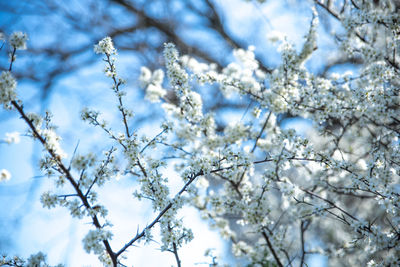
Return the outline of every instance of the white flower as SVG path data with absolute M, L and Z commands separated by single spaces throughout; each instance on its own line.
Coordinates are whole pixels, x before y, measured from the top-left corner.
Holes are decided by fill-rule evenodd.
M 116 54 L 116 49 L 115 49 L 111 38 L 110 37 L 106 37 L 100 41 L 99 42 L 98 44 L 94 46 L 94 50 L 96 54 L 105 54 L 107 55 Z
M 167 62 L 172 61 L 177 61 L 178 59 L 179 54 L 175 47 L 175 45 L 171 43 L 164 43 L 164 56 Z
M 103 264 L 103 266 L 113 266 L 113 264 L 112 260 L 110 256 L 105 249 L 104 251 L 103 249 L 102 255 L 101 253 L 98 257 L 99 259 Z
M 84 246 L 84 248 L 88 254 L 92 251 L 96 254 L 102 254 L 104 247 L 102 243 L 103 240 L 107 240 L 112 238 L 112 233 L 108 231 L 101 229 L 98 229 L 94 230 L 90 230 L 83 240 Z
M 171 84 L 177 92 L 178 95 L 182 95 L 186 93 L 189 89 L 189 76 L 186 72 L 180 65 L 178 62 L 178 58 L 179 54 L 175 47 L 173 43 L 165 43 L 164 46 L 164 55 L 166 63 L 167 74 Z
M 196 92 L 192 91 L 188 92 L 186 99 L 187 100 L 184 107 L 184 108 L 188 113 L 189 116 L 196 120 L 200 119 L 203 116 L 202 111 L 202 107 L 203 107 L 201 95 Z
M 13 143 L 18 144 L 20 141 L 20 137 L 19 132 L 10 132 L 12 133 L 7 133 L 5 134 L 6 136 L 4 140 L 6 143 L 11 144 Z
M 9 108 L 9 102 L 15 99 L 16 98 L 16 94 L 15 90 L 17 85 L 17 82 L 9 71 L 3 71 L 0 76 L 0 104 L 4 104 L 5 108 Z
M 16 49 L 25 50 L 26 48 L 26 42 L 28 39 L 28 37 L 26 33 L 19 32 L 15 32 L 11 34 L 9 39 L 10 45 L 14 47 Z
M 160 86 L 149 84 L 146 90 L 146 96 L 145 96 L 149 101 L 154 102 L 160 102 L 160 97 L 161 97 L 165 96 L 167 92 Z
M 210 66 L 204 63 L 202 63 L 198 62 L 195 58 L 190 57 L 186 55 L 185 55 L 180 58 L 183 65 L 184 66 L 190 69 L 196 74 L 200 74 L 205 72 L 209 70 L 210 68 Z
M 0 182 L 2 181 L 6 181 L 10 180 L 11 176 L 10 172 L 8 170 L 4 169 L 3 168 L 0 172 Z
M 41 202 L 43 206 L 44 207 L 49 208 L 47 209 L 54 208 L 58 202 L 58 198 L 57 195 L 53 195 L 49 193 L 51 192 L 47 192 L 43 193 L 40 199 Z
M 81 171 L 90 167 L 94 165 L 96 161 L 96 158 L 94 154 L 90 153 L 86 155 L 76 155 L 72 161 L 72 167 L 79 171 Z
M 161 85 L 164 79 L 164 74 L 163 70 L 159 69 L 155 70 L 152 76 L 152 82 L 157 85 Z
M 36 128 L 40 128 L 42 125 L 43 119 L 40 115 L 33 113 L 27 113 L 26 115 L 31 122 Z
M 141 67 L 141 73 L 139 77 L 139 82 L 141 87 L 143 88 L 147 86 L 151 81 L 152 75 L 150 70 L 146 67 Z
M 243 255 L 252 249 L 251 248 L 249 245 L 242 241 L 240 241 L 237 243 L 232 245 L 232 250 L 233 254 L 237 257 L 239 257 Z
M 55 154 L 59 156 L 61 158 L 65 158 L 68 156 L 67 155 L 63 150 L 59 142 L 61 139 L 53 130 L 49 129 L 45 129 L 40 131 L 39 131 L 46 141 L 47 149 L 52 150 L 53 150 Z
M 149 101 L 154 102 L 160 102 L 160 97 L 161 97 L 165 96 L 167 92 L 162 88 L 162 84 L 164 77 L 164 72 L 160 69 L 154 70 L 153 75 L 149 69 L 145 67 L 141 67 L 141 74 L 139 78 L 140 85 L 142 88 L 146 88 L 146 97 Z
M 255 50 L 254 46 L 250 46 L 248 50 L 240 49 L 235 50 L 233 53 L 236 59 L 242 64 L 244 68 L 252 71 L 257 69 L 258 67 L 258 63 L 256 59 L 255 60 L 254 48 Z

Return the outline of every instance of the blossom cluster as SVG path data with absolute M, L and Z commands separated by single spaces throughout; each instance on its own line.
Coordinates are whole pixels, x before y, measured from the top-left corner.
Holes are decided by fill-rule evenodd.
M 5 134 L 6 136 L 4 139 L 5 142 L 9 144 L 14 144 L 12 143 L 18 144 L 20 141 L 20 133 L 18 132 L 10 132 Z
M 105 37 L 105 38 L 101 40 L 94 46 L 94 50 L 96 54 L 102 54 L 111 55 L 116 54 L 117 51 L 116 50 L 114 47 L 112 40 L 110 37 Z
M 305 64 L 316 48 L 318 14 L 314 8 L 310 29 L 299 53 L 287 39 L 281 42 L 282 65 L 269 74 L 260 70 L 251 46 L 248 50 L 239 49 L 234 52 L 237 62 L 232 63 L 219 72 L 213 67 L 186 56 L 181 57 L 171 44 L 165 45 L 166 68 L 171 85 L 179 97 L 191 91 L 190 81 L 217 84 L 226 97 L 238 94 L 247 96 L 260 105 L 261 109 L 253 111 L 258 122 L 245 125 L 240 121 L 226 125 L 223 134 L 217 135 L 211 114 L 203 114 L 195 119 L 187 119 L 188 109 L 182 108 L 183 98 L 178 106 L 163 104 L 166 113 L 170 115 L 178 138 L 172 147 L 183 147 L 186 153 L 181 153 L 180 157 L 187 160 L 189 168 L 182 168 L 182 177 L 187 177 L 189 173 L 203 171 L 208 179 L 217 180 L 222 185 L 216 193 L 211 189 L 206 197 L 199 195 L 200 190 L 192 190 L 194 205 L 200 209 L 213 226 L 220 229 L 221 235 L 231 240 L 234 254 L 259 264 L 263 262 L 283 262 L 284 254 L 307 253 L 298 241 L 305 232 L 327 244 L 326 248 L 314 248 L 319 253 L 329 256 L 331 262 L 339 262 L 352 265 L 357 259 L 367 263 L 374 254 L 387 254 L 394 265 L 399 249 L 397 228 L 399 210 L 397 205 L 399 176 L 398 155 L 398 132 L 390 125 L 394 125 L 399 114 L 396 69 L 383 55 L 371 57 L 371 49 L 359 50 L 368 61 L 360 77 L 349 74 L 332 74 L 332 78 L 317 76 L 306 69 Z M 310 119 L 319 127 L 308 135 L 315 140 L 298 136 L 295 131 L 282 129 L 278 120 L 279 115 L 290 112 L 291 116 L 299 116 Z M 379 216 L 390 218 L 388 224 L 371 225 L 372 221 L 365 223 L 366 218 L 371 219 L 371 204 L 380 211 Z M 347 203 L 351 198 L 364 208 L 364 212 L 360 213 Z M 332 232 L 343 232 L 343 238 L 332 239 Z M 241 230 L 229 218 L 233 213 Z M 355 254 L 354 249 L 361 246 L 368 247 Z M 329 219 L 328 215 L 341 222 L 340 226 Z M 190 75 L 180 66 L 179 61 L 189 71 Z M 379 15 L 376 23 L 385 20 Z M 254 144 L 248 148 L 248 142 L 254 140 Z M 323 234 L 313 235 L 319 232 L 322 226 Z
M 17 83 L 15 79 L 11 73 L 7 71 L 3 71 L 0 75 L 0 104 L 2 104 L 6 109 L 10 109 L 11 107 L 10 103 L 11 101 L 16 99 L 16 89 Z
M 342 7 L 336 18 L 342 24 L 346 35 L 337 34 L 337 39 L 347 56 L 359 56 L 364 62 L 355 73 L 328 73 L 323 75 L 309 71 L 306 64 L 317 48 L 320 10 L 314 8 L 303 46 L 299 50 L 286 38 L 277 36 L 273 41 L 279 40 L 280 64 L 273 70 L 264 69 L 256 57 L 254 46 L 233 50 L 234 61 L 220 68 L 213 64 L 204 63 L 188 55 L 181 56 L 173 43 L 164 44 L 165 72 L 169 83 L 164 81 L 164 70 L 142 67 L 139 82 L 150 102 L 160 103 L 165 113 L 165 120 L 156 136 L 140 136 L 130 123 L 133 113 L 125 104 L 124 80 L 118 76 L 114 55 L 116 50 L 109 36 L 95 45 L 94 52 L 104 54 L 105 72 L 112 82 L 111 90 L 115 95 L 121 119 L 118 130 L 103 118 L 99 111 L 87 108 L 82 111 L 81 118 L 105 133 L 114 144 L 101 154 L 73 152 L 68 167 L 62 162 L 68 157 L 61 148 L 60 139 L 50 122 L 50 118 L 23 112 L 18 103 L 14 104 L 30 128 L 29 134 L 40 141 L 47 152 L 40 164 L 43 171 L 53 178 L 58 189 L 41 194 L 43 207 L 52 208 L 58 205 L 68 208 L 73 217 L 90 219 L 93 226 L 83 240 L 85 252 L 97 254 L 103 263 L 116 266 L 129 247 L 143 239 L 146 244 L 156 238 L 154 227 L 160 228 L 160 250 L 173 253 L 179 266 L 179 249 L 195 237 L 190 224 L 179 212 L 184 205 L 193 205 L 221 236 L 230 242 L 233 255 L 250 266 L 268 266 L 305 265 L 309 254 L 319 254 L 329 258 L 329 265 L 397 266 L 400 253 L 400 189 L 400 149 L 398 128 L 400 113 L 398 51 L 398 15 L 392 5 L 384 4 L 372 10 L 375 1 L 351 2 Z M 123 247 L 114 251 L 109 242 L 113 236 L 107 210 L 96 190 L 114 177 L 126 176 L 133 177 L 136 189 L 132 188 L 133 197 L 142 201 L 149 201 L 155 217 L 142 229 L 133 234 Z M 250 102 L 239 120 L 232 116 L 225 120 L 203 105 L 206 98 L 202 92 L 215 87 L 224 99 L 230 99 L 233 103 Z M 15 98 L 16 81 L 10 72 L 3 72 L 0 77 L 1 102 L 6 109 Z M 313 126 L 303 135 L 284 126 L 285 118 L 307 119 Z M 12 45 L 20 50 L 23 46 L 23 36 L 16 34 Z M 0 181 L 10 179 L 10 173 L 4 169 L 0 171 Z M 179 179 L 182 187 L 178 190 L 171 185 L 171 179 Z M 335 15 L 332 7 L 318 1 L 320 7 Z M 172 157 L 175 175 L 165 171 Z M 378 43 L 372 41 L 380 30 L 386 31 Z M 16 142 L 17 136 L 10 133 L 5 142 Z M 43 256 L 39 255 L 35 259 L 41 263 Z M 173 102 L 168 94 L 177 97 Z
M 24 50 L 27 48 L 26 43 L 27 39 L 28 41 L 28 36 L 26 33 L 20 32 L 15 32 L 10 35 L 9 40 L 10 45 L 16 49 L 20 50 Z
M 3 181 L 7 181 L 11 179 L 11 175 L 9 171 L 5 169 L 1 169 L 0 172 L 0 182 Z
M 92 252 L 92 251 L 96 254 L 102 254 L 102 253 L 104 249 L 103 244 L 102 246 L 101 241 L 111 239 L 112 235 L 112 233 L 108 231 L 98 229 L 96 230 L 90 230 L 83 240 L 84 248 L 88 253 Z
M 141 85 L 141 87 L 146 89 L 146 97 L 149 101 L 154 102 L 160 102 L 160 98 L 163 98 L 167 93 L 167 91 L 163 88 L 162 87 L 162 83 L 164 79 L 164 74 L 163 70 L 160 69 L 156 70 L 152 73 L 151 72 L 148 68 L 144 67 L 141 68 L 141 73 L 139 79 L 139 81 Z
M 166 64 L 167 74 L 170 82 L 175 92 L 179 98 L 179 107 L 180 108 L 176 109 L 170 105 L 166 104 L 164 106 L 173 110 L 176 116 L 179 116 L 179 113 L 183 114 L 186 119 L 193 122 L 197 122 L 201 119 L 203 115 L 202 110 L 203 105 L 201 97 L 198 93 L 192 90 L 189 83 L 189 76 L 183 68 L 179 63 L 179 54 L 175 47 L 172 43 L 166 43 L 164 46 L 164 55 Z

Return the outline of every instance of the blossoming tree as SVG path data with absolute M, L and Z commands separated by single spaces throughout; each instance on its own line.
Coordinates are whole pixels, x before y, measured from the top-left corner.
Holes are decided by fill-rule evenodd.
M 135 111 L 125 101 L 125 80 L 119 76 L 116 65 L 117 51 L 110 37 L 105 37 L 93 49 L 104 60 L 106 76 L 110 78 L 121 125 L 117 130 L 109 124 L 96 109 L 83 108 L 81 119 L 106 134 L 113 144 L 100 155 L 94 153 L 66 155 L 49 115 L 43 116 L 28 112 L 18 97 L 12 70 L 16 52 L 26 47 L 27 36 L 19 31 L 7 38 L 11 53 L 9 69 L 0 74 L 0 102 L 5 109 L 18 113 L 27 126 L 27 134 L 42 145 L 44 152 L 40 165 L 44 173 L 53 179 L 57 188 L 43 193 L 40 200 L 44 207 L 64 206 L 73 217 L 90 219 L 92 228 L 83 239 L 85 251 L 98 255 L 100 261 L 107 266 L 124 266 L 125 259 L 133 256 L 128 249 L 139 243 L 159 239 L 161 250 L 173 253 L 177 266 L 182 266 L 179 249 L 194 238 L 190 225 L 178 212 L 185 205 L 193 205 L 210 224 L 219 229 L 221 236 L 230 242 L 233 254 L 246 266 L 306 266 L 310 254 L 325 254 L 331 266 L 398 266 L 400 262 L 400 143 L 399 48 L 400 18 L 395 1 L 345 1 L 339 4 L 316 1 L 308 32 L 299 51 L 284 37 L 277 37 L 282 64 L 273 69 L 262 69 L 254 54 L 254 47 L 236 49 L 233 53 L 237 61 L 221 68 L 214 64 L 204 64 L 189 55 L 181 55 L 173 43 L 164 44 L 165 69 L 153 70 L 143 66 L 138 84 L 146 90 L 146 98 L 166 111 L 158 135 L 140 137 L 130 122 Z M 102 204 L 98 189 L 107 186 L 111 179 L 119 175 L 131 176 L 141 188 L 133 193 L 134 198 L 151 202 L 154 214 L 146 226 L 132 233 L 123 244 L 113 243 L 113 227 L 108 218 L 108 208 Z M 304 65 L 317 48 L 319 20 L 318 10 L 325 10 L 342 24 L 343 31 L 335 36 L 344 56 L 357 58 L 362 64 L 357 73 L 312 73 Z M 203 107 L 204 91 L 217 89 L 227 98 L 241 97 L 249 100 L 249 108 L 240 120 L 235 120 L 221 129 L 213 112 Z M 306 118 L 314 124 L 307 135 L 299 135 L 295 130 L 283 128 L 279 121 L 282 116 Z M 177 190 L 171 187 L 169 174 L 164 167 L 173 165 L 182 180 L 182 187 Z M 27 265 L 41 266 L 45 258 L 42 252 L 27 259 Z M 4 257 L 3 265 L 20 266 L 24 264 L 21 259 Z M 10 180 L 10 173 L 5 169 L 0 172 L 0 180 Z M 11 133 L 6 141 L 10 143 L 19 139 Z M 224 264 L 213 259 L 209 266 Z M 160 236 L 153 235 L 156 227 L 160 230 Z

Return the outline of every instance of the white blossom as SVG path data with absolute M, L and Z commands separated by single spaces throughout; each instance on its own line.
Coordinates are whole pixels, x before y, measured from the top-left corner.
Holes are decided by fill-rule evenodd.
M 43 206 L 43 207 L 48 208 L 48 209 L 53 208 L 59 203 L 58 196 L 50 193 L 51 192 L 47 192 L 43 193 L 40 199 Z
M 26 33 L 19 32 L 15 32 L 10 35 L 9 40 L 10 45 L 14 47 L 15 49 L 24 50 L 26 49 L 26 42 L 28 39 L 28 37 Z
M 90 230 L 83 240 L 83 242 L 84 248 L 87 253 L 93 252 L 93 253 L 98 255 L 102 254 L 104 249 L 105 249 L 103 244 L 102 241 L 111 239 L 112 235 L 112 233 L 108 231 L 101 229 L 97 229 L 95 230 Z
M 1 169 L 0 172 L 0 182 L 5 181 L 7 181 L 11 179 L 11 175 L 9 171 L 5 169 Z
M 33 125 L 33 126 L 37 128 L 41 128 L 43 122 L 43 118 L 39 115 L 35 113 L 27 113 L 26 115 L 30 121 Z
M 159 86 L 151 84 L 149 84 L 146 89 L 146 94 L 145 96 L 149 101 L 154 102 L 160 102 L 160 98 L 164 97 L 166 94 L 167 93 L 166 90 Z
M 102 54 L 111 55 L 115 55 L 117 52 L 115 48 L 114 47 L 111 37 L 105 37 L 105 38 L 101 40 L 94 46 L 94 50 L 96 54 Z
M 0 74 L 0 104 L 3 104 L 5 108 L 10 108 L 10 101 L 15 100 L 16 96 L 16 89 L 17 83 L 12 74 L 10 73 L 12 72 L 4 71 Z
M 239 257 L 250 252 L 248 251 L 251 250 L 251 247 L 244 242 L 242 241 L 240 241 L 232 245 L 232 253 L 237 257 Z
M 65 158 L 68 156 L 67 155 L 63 150 L 60 143 L 61 137 L 60 137 L 56 134 L 54 130 L 50 129 L 45 129 L 43 130 L 39 130 L 39 133 L 42 134 L 43 138 L 47 141 L 46 142 L 47 149 L 52 150 L 55 154 L 61 158 Z
M 151 82 L 152 74 L 150 70 L 146 67 L 141 67 L 141 72 L 139 78 L 140 85 L 143 89 L 144 88 Z
M 4 140 L 6 143 L 11 144 L 13 143 L 18 144 L 20 141 L 20 133 L 18 132 L 10 132 L 5 134 L 6 136 Z

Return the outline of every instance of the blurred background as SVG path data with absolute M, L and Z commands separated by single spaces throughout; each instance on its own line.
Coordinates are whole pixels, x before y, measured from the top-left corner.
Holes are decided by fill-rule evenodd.
M 29 0 L 9 1 L 1 0 L 0 5 L 0 31 L 7 36 L 16 30 L 29 34 L 28 49 L 17 53 L 17 59 L 13 66 L 13 71 L 18 80 L 18 96 L 23 102 L 26 111 L 44 113 L 49 109 L 53 114 L 53 123 L 59 127 L 57 132 L 63 138 L 62 147 L 71 156 L 76 147 L 83 153 L 91 152 L 98 153 L 105 149 L 107 142 L 105 135 L 80 121 L 80 111 L 84 106 L 94 107 L 103 112 L 105 118 L 119 126 L 115 97 L 110 89 L 111 83 L 103 73 L 104 63 L 101 57 L 93 52 L 93 45 L 106 36 L 111 36 L 118 51 L 117 68 L 120 76 L 126 79 L 127 105 L 133 109 L 135 116 L 130 124 L 140 134 L 155 135 L 163 115 L 161 108 L 144 100 L 144 91 L 139 86 L 138 79 L 141 65 L 153 70 L 163 67 L 162 49 L 165 42 L 174 42 L 181 54 L 188 54 L 205 63 L 216 63 L 219 70 L 233 61 L 233 49 L 255 46 L 255 53 L 263 70 L 270 73 L 281 61 L 274 38 L 284 36 L 300 50 L 310 25 L 314 1 L 294 0 L 245 1 L 237 0 L 74 0 L 66 1 L 44 0 Z M 53 187 L 53 182 L 42 174 L 37 166 L 42 153 L 40 145 L 23 135 L 19 144 L 0 143 L 0 169 L 8 169 L 12 176 L 11 180 L 0 184 L 0 253 L 25 257 L 40 251 L 47 253 L 50 264 L 63 263 L 67 266 L 99 266 L 97 258 L 84 252 L 81 240 L 91 226 L 87 219 L 77 220 L 70 217 L 68 210 L 60 208 L 49 210 L 42 208 L 39 200 L 41 193 Z M 103 200 L 110 212 L 115 231 L 112 243 L 119 247 L 154 217 L 150 203 L 134 201 L 132 194 L 137 184 L 127 176 L 110 181 L 100 192 Z M 339 51 L 333 34 L 341 30 L 336 19 L 319 4 L 317 8 L 320 18 L 318 48 L 306 65 L 310 71 L 323 75 L 333 71 L 357 70 L 358 58 L 346 58 Z M 191 226 L 196 237 L 179 252 L 184 266 L 207 266 L 213 261 L 204 255 L 206 248 L 212 247 L 214 255 L 221 255 L 223 262 L 230 262 L 229 243 L 224 241 L 202 220 L 194 209 L 184 208 L 182 215 Z M 202 93 L 205 111 L 214 111 L 221 132 L 230 121 L 242 116 L 248 107 L 251 100 L 244 98 L 225 99 L 216 87 L 198 88 Z M 129 250 L 129 266 L 169 266 L 175 264 L 174 254 L 158 251 L 159 244 L 154 243 L 149 246 L 140 245 Z M 0 139 L 4 138 L 6 133 L 16 131 L 24 133 L 26 128 L 15 112 L 0 110 Z M 281 124 L 304 132 L 310 123 L 285 113 L 280 119 Z M 9 47 L 1 41 L 0 60 L 0 70 L 7 70 Z M 308 266 L 322 266 L 324 258 L 310 257 Z M 174 182 L 174 173 L 171 167 L 170 178 Z M 177 189 L 181 182 L 176 180 Z

